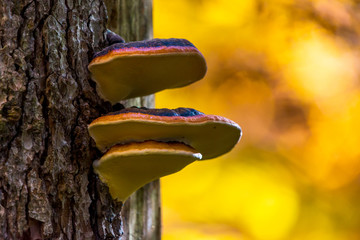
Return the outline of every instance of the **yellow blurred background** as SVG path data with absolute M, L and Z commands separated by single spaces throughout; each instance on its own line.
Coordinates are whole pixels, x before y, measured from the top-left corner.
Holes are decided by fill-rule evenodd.
M 190 86 L 180 89 L 164 91 L 156 95 L 156 107 L 163 108 L 191 107 L 208 114 L 222 115 L 236 121 L 243 129 L 242 141 L 231 152 L 217 159 L 195 163 L 178 173 L 162 179 L 163 240 L 221 239 L 268 240 L 278 239 L 315 240 L 360 240 L 360 87 L 359 76 L 360 4 L 354 0 L 267 0 L 154 0 L 154 37 L 161 38 L 175 37 L 188 39 L 205 55 L 209 71 L 204 79 Z

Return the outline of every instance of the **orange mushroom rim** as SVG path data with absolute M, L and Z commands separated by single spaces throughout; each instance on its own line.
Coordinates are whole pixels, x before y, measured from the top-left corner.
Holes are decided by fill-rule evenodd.
M 94 64 L 108 61 L 114 57 L 118 56 L 139 55 L 164 54 L 172 54 L 174 53 L 179 54 L 194 53 L 198 54 L 203 57 L 201 53 L 192 43 L 185 39 L 179 39 L 172 38 L 168 39 L 156 39 L 140 41 L 124 43 L 114 43 L 98 52 L 95 53 L 92 60 L 89 65 L 90 66 Z

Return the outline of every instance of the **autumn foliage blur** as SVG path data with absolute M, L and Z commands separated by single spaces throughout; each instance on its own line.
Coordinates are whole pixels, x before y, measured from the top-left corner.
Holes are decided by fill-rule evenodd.
M 208 114 L 224 115 L 240 124 L 243 129 L 243 138 L 232 152 L 218 159 L 194 164 L 177 174 L 162 179 L 163 211 L 164 223 L 163 234 L 164 240 L 191 239 L 296 239 L 317 240 L 360 239 L 360 86 L 359 81 L 360 67 L 360 2 L 353 0 L 205 0 L 154 0 L 154 37 L 163 38 L 177 37 L 190 39 L 203 53 L 208 63 L 208 72 L 205 78 L 197 83 L 181 89 L 165 91 L 157 94 L 156 101 L 157 107 L 192 107 Z

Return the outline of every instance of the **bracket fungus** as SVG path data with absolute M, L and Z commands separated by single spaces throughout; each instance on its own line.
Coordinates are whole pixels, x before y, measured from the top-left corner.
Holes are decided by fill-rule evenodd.
M 166 175 L 174 173 L 179 171 L 187 165 L 196 160 L 201 159 L 201 154 L 196 152 L 194 149 L 186 145 L 172 142 L 168 143 L 152 141 L 147 141 L 140 143 L 131 143 L 123 145 L 115 145 L 99 160 L 95 161 L 93 165 L 95 172 L 99 175 L 100 179 L 108 185 L 112 197 L 121 201 L 125 201 L 133 192 L 147 183 Z
M 241 136 L 241 129 L 238 124 L 224 117 L 213 115 L 206 115 L 194 109 L 189 108 L 165 109 L 127 108 L 122 110 L 102 116 L 96 119 L 89 125 L 88 129 L 91 136 L 95 141 L 98 148 L 103 151 L 114 145 L 119 143 L 140 142 L 148 140 L 152 140 L 164 142 L 174 141 L 184 143 L 194 148 L 202 154 L 202 159 L 208 159 L 217 157 L 231 150 L 239 140 Z
M 114 113 L 111 113 L 96 119 L 89 125 L 88 129 L 91 136 L 95 141 L 98 148 L 103 151 L 109 149 L 101 159 L 94 162 L 94 168 L 102 180 L 107 183 L 113 197 L 123 201 L 133 192 L 145 184 L 155 179 L 178 171 L 195 160 L 210 159 L 221 155 L 231 150 L 239 140 L 241 136 L 241 128 L 234 122 L 223 117 L 212 115 L 206 115 L 196 110 L 188 108 L 166 109 L 126 108 Z
M 204 78 L 207 68 L 204 57 L 194 45 L 185 39 L 157 39 L 125 43 L 108 32 L 107 36 L 108 41 L 111 45 L 96 53 L 88 68 L 91 73 L 92 77 L 97 84 L 97 90 L 99 95 L 104 99 L 114 103 L 130 98 L 148 95 L 165 89 L 182 87 Z

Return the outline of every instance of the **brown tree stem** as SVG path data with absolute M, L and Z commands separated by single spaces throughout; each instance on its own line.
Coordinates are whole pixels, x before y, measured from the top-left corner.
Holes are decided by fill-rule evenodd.
M 58 0 L 25 0 L 21 1 L 4 0 L 0 2 L 0 239 L 29 239 L 33 238 L 52 239 L 125 239 L 132 239 L 127 232 L 138 231 L 128 225 L 128 221 L 134 221 L 131 213 L 133 200 L 129 201 L 128 215 L 124 215 L 122 225 L 120 212 L 122 204 L 113 201 L 105 184 L 101 183 L 92 170 L 92 162 L 101 156 L 87 130 L 87 125 L 94 119 L 107 112 L 113 111 L 113 107 L 99 98 L 96 92 L 96 85 L 90 78 L 87 66 L 94 52 L 104 47 L 104 33 L 106 29 L 106 7 L 102 0 Z M 142 202 L 147 210 L 157 208 L 156 200 L 150 201 L 158 196 L 158 189 L 155 183 L 137 193 L 145 197 Z M 148 234 L 148 221 L 143 221 L 143 239 L 157 239 Z M 144 98 L 133 100 L 140 106 L 151 101 Z M 149 213 L 146 218 L 153 218 L 156 214 Z M 139 19 L 144 14 L 138 13 Z M 133 104 L 129 100 L 126 105 Z

